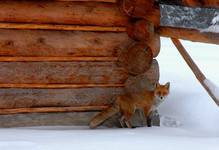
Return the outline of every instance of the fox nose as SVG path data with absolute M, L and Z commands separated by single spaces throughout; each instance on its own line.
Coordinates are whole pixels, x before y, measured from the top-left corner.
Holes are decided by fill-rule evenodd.
M 162 99 L 163 99 L 163 97 L 159 97 Z

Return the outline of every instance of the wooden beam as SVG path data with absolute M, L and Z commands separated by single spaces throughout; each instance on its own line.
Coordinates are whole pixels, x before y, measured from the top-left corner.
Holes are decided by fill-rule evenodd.
M 199 42 L 215 44 L 219 45 L 219 35 L 218 33 L 214 33 L 200 32 L 199 30 L 191 29 L 180 28 L 166 27 L 160 27 L 158 30 L 160 35 L 166 37 L 171 37 L 173 38 L 187 40 L 195 42 Z
M 85 106 L 69 107 L 48 107 L 32 108 L 22 108 L 6 109 L 0 109 L 0 115 L 14 114 L 25 113 L 55 113 L 60 112 L 58 113 L 65 112 L 78 112 L 95 111 L 100 111 L 107 108 L 109 106 L 105 105 L 102 105 L 104 106 Z
M 45 1 L 27 1 L 29 0 L 21 1 L 17 1 L 5 0 L 4 2 L 0 0 L 0 22 L 11 22 L 30 23 L 34 23 L 63 24 L 86 25 L 109 26 L 125 26 L 128 21 L 128 17 L 123 14 L 115 3 L 111 3 L 89 2 L 73 2 L 69 1 L 69 2 Z
M 186 6 L 195 7 L 206 7 L 219 8 L 219 1 L 217 0 L 182 0 L 182 4 Z
M 118 1 L 116 0 L 54 0 L 57 1 L 70 2 L 78 1 L 81 2 L 104 2 L 111 3 L 115 3 Z
M 22 29 L 39 30 L 37 29 L 44 30 L 58 30 L 75 31 L 92 31 L 99 32 L 97 31 L 104 32 L 125 32 L 126 30 L 126 28 L 124 27 L 113 27 L 95 26 L 88 26 L 70 25 L 66 25 L 48 24 L 40 24 L 22 23 L 0 23 L 0 28 L 5 29 Z
M 77 31 L 59 31 L 37 30 L 20 30 L 4 29 L 0 29 L 0 57 L 45 57 L 77 57 L 117 57 L 120 52 L 125 49 L 133 42 L 128 36 L 125 32 L 114 33 L 112 32 L 99 32 Z
M 217 0 L 162 0 L 158 1 L 162 4 L 173 5 L 179 5 L 193 7 L 202 7 L 215 8 L 219 8 L 219 1 Z
M 124 87 L 124 84 L 0 84 L 0 88 L 34 88 L 38 89 L 36 88 L 51 89 L 58 89 L 62 88 L 60 89 L 69 88 L 88 88 L 99 87 L 103 88 L 114 87 Z
M 116 57 L 0 57 L 0 62 L 50 62 L 50 61 L 54 62 L 58 61 L 56 62 L 67 62 L 78 61 L 83 62 L 87 61 L 91 62 L 95 61 L 95 62 L 99 61 L 103 61 L 114 62 L 118 60 L 118 58 Z

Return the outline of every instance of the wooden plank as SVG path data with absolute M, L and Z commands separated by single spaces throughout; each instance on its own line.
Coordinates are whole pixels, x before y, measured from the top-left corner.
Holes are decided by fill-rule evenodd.
M 0 28 L 5 29 L 22 29 L 41 30 L 58 30 L 75 31 L 92 31 L 109 32 L 125 32 L 126 30 L 126 28 L 124 27 L 113 27 L 95 26 L 87 26 L 71 25 L 67 25 L 49 24 L 39 24 L 21 23 L 0 23 Z
M 95 106 L 103 106 L 111 104 L 116 96 L 123 93 L 123 88 L 121 87 L 95 87 L 91 88 L 87 88 L 65 89 L 28 89 L 12 88 L 0 89 L 0 109 L 21 108 L 44 107 L 75 107 L 73 108 L 68 108 L 65 110 L 71 111 L 82 110 L 87 111 L 94 110 L 93 108 L 98 108 Z M 60 111 L 64 111 L 65 109 L 60 108 Z M 49 111 L 54 111 L 57 109 L 53 109 Z M 89 106 L 87 107 L 84 106 Z
M 219 8 L 219 1 L 217 0 L 160 0 L 159 2 L 163 4 L 174 5 L 180 5 L 192 7 L 206 7 L 215 8 Z
M 41 62 L 45 61 L 47 62 L 51 61 L 53 62 L 58 61 L 58 62 L 62 61 L 63 62 L 80 61 L 96 61 L 94 62 L 101 61 L 111 61 L 113 62 L 118 60 L 118 58 L 116 57 L 0 57 L 0 62 Z
M 87 2 L 86 3 L 82 2 L 66 2 L 44 1 L 34 1 L 22 0 L 24 1 L 16 0 L 6 0 L 4 1 L 0 1 L 0 22 L 11 22 L 34 23 L 41 23 L 64 24 L 87 25 L 112 26 L 125 26 L 129 18 L 122 13 L 121 13 L 117 5 L 118 4 L 109 3 Z
M 193 29 L 176 28 L 170 27 L 160 27 L 159 30 L 160 35 L 166 37 L 171 37 L 179 39 L 188 40 L 195 42 L 201 42 L 206 43 L 219 44 L 219 34 L 217 33 L 213 33 L 201 32 L 197 30 Z
M 116 0 L 54 0 L 57 1 L 65 1 L 63 2 L 67 1 L 65 2 L 71 1 L 75 1 L 88 2 L 102 2 L 115 3 L 118 1 Z
M 130 39 L 126 33 L 98 32 L 69 31 L 56 31 L 34 30 L 18 30 L 0 29 L 0 56 L 17 56 L 15 57 L 21 56 L 30 57 L 34 56 L 41 57 L 51 57 L 49 56 L 58 57 L 68 57 L 66 56 L 75 57 L 83 57 L 96 56 L 94 57 L 102 56 L 109 57 L 113 56 L 117 56 L 120 51 L 127 48 L 133 41 Z
M 0 65 L 1 66 L 0 71 L 0 83 L 3 84 L 122 84 L 129 77 L 125 69 L 120 67 L 117 67 L 116 62 L 1 62 Z
M 77 107 L 47 107 L 31 108 L 21 108 L 5 109 L 0 109 L 0 115 L 4 115 L 24 113 L 52 113 L 57 112 L 55 113 L 59 112 L 57 113 L 64 112 L 78 112 L 95 111 L 100 111 L 107 108 L 107 106 L 81 106 Z
M 87 126 L 90 120 L 97 112 L 96 111 L 94 112 L 83 112 L 63 113 L 34 113 L 18 114 L 4 115 L 0 115 L 0 127 L 20 127 L 29 126 L 27 127 L 33 126 L 78 126 Z M 118 116 L 108 120 L 104 123 L 104 126 L 113 127 L 115 127 L 117 124 L 119 128 L 119 118 Z M 62 128 L 59 127 L 53 127 L 54 130 L 58 130 Z M 69 127 L 70 131 L 71 130 L 75 128 Z M 36 129 L 37 131 L 37 127 L 36 128 L 32 127 L 32 129 Z
M 57 89 L 57 88 L 61 89 L 66 88 L 64 89 L 71 88 L 69 89 L 74 88 L 85 88 L 102 87 L 124 87 L 124 84 L 40 84 L 34 83 L 28 84 L 18 83 L 20 84 L 12 83 L 0 83 L 0 88 L 36 88 L 43 89 L 41 88 L 53 89 Z

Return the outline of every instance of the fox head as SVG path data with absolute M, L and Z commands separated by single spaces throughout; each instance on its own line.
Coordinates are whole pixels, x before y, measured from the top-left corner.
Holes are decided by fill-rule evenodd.
M 160 99 L 162 101 L 166 96 L 167 98 L 168 93 L 169 95 L 170 82 L 165 83 L 167 84 L 162 85 L 158 83 L 156 83 L 154 93 L 156 98 Z

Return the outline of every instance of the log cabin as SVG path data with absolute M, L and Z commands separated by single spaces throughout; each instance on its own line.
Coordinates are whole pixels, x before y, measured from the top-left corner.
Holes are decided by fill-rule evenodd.
M 30 0 L 5 0 L 0 2 L 0 116 L 0 127 L 44 125 L 86 125 L 95 113 L 108 107 L 113 101 L 117 95 L 121 94 L 126 90 L 132 91 L 137 89 L 146 88 L 151 88 L 159 79 L 159 65 L 155 58 L 159 55 L 160 49 L 160 36 L 169 37 L 207 43 L 219 44 L 219 36 L 215 33 L 203 33 L 195 29 L 188 29 L 173 27 L 160 26 L 160 10 L 159 3 L 165 3 L 171 5 L 179 5 L 191 7 L 202 7 L 219 8 L 218 0 L 171 0 L 167 2 L 163 0 L 158 1 L 154 0 L 42 0 L 38 1 Z M 116 120 L 111 119 L 108 124 L 110 126 L 116 124 Z M 146 85 L 142 86 L 143 81 Z

